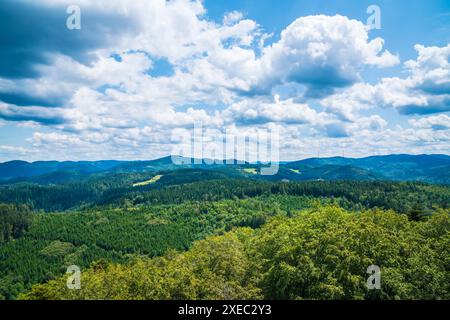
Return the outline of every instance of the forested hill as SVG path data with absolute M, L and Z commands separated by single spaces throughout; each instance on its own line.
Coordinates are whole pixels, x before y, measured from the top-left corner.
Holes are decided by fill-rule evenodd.
M 195 169 L 174 170 L 156 175 L 152 173 L 127 173 L 94 177 L 86 180 L 52 185 L 43 185 L 28 183 L 19 183 L 0 186 L 0 203 L 25 205 L 34 210 L 55 211 L 78 210 L 100 207 L 123 207 L 180 203 L 192 201 L 213 201 L 260 196 L 267 194 L 285 194 L 299 196 L 328 197 L 345 199 L 345 208 L 371 208 L 376 207 L 390 209 L 407 214 L 418 207 L 422 212 L 432 210 L 434 206 L 445 208 L 450 207 L 450 187 L 443 185 L 434 185 L 418 182 L 358 181 L 299 181 L 295 182 L 254 180 L 243 177 L 232 177 L 222 171 Z
M 97 173 L 83 180 L 58 184 L 16 183 L 0 186 L 0 298 L 58 299 L 75 298 L 86 299 L 143 298 L 154 299 L 247 298 L 251 299 L 306 298 L 340 299 L 383 298 L 390 299 L 407 298 L 448 299 L 448 254 L 450 234 L 449 212 L 450 202 L 450 186 L 417 182 L 369 181 L 269 181 L 246 178 L 255 176 L 254 168 L 238 171 L 187 168 L 173 171 L 113 173 Z M 374 298 L 364 287 L 367 266 L 375 263 L 386 267 L 386 287 Z M 75 294 L 61 289 L 62 277 L 68 266 L 79 265 L 83 270 L 83 290 Z M 105 279 L 118 275 L 117 286 L 109 287 Z M 305 255 L 298 260 L 290 259 L 300 252 Z M 254 247 L 261 251 L 257 254 L 249 249 Z
M 67 277 L 60 277 L 45 284 L 35 286 L 28 292 L 18 297 L 22 299 L 181 299 L 340 299 L 370 299 L 405 300 L 427 299 L 448 300 L 450 296 L 449 260 L 450 212 L 439 211 L 426 221 L 412 221 L 401 215 L 377 210 L 356 214 L 331 206 L 298 211 L 288 216 L 281 212 L 259 228 L 241 227 L 225 233 L 194 242 L 188 251 L 182 252 L 170 251 L 161 257 L 137 257 L 124 264 L 109 263 L 105 261 L 96 262 L 89 269 L 83 269 L 81 290 L 70 290 L 66 288 Z M 381 266 L 382 284 L 379 290 L 368 290 L 366 269 L 370 265 Z M 60 254 L 61 243 L 52 242 L 42 250 L 46 254 Z M 258 211 L 264 215 L 264 206 L 253 203 Z M 76 249 L 66 245 L 67 255 Z M 216 213 L 226 216 L 225 211 Z
M 316 168 L 328 165 L 341 166 L 339 167 L 351 166 L 363 169 L 390 180 L 401 180 L 399 181 L 414 180 L 441 183 L 450 183 L 450 156 L 446 155 L 410 155 L 404 154 L 400 155 L 374 156 L 363 158 L 346 158 L 342 157 L 322 158 L 312 158 L 294 162 L 291 162 L 286 165 L 287 168 Z
M 441 190 L 407 184 L 386 185 L 368 182 L 364 192 L 354 192 L 364 185 L 349 185 L 347 195 L 354 194 L 351 201 L 344 196 L 324 197 L 319 194 L 336 189 L 343 195 L 345 185 L 328 185 L 296 186 L 267 184 L 252 188 L 237 181 L 219 192 L 211 191 L 221 185 L 211 181 L 161 189 L 149 199 L 165 199 L 165 205 L 139 205 L 127 201 L 118 206 L 63 213 L 32 213 L 24 206 L 0 205 L 0 299 L 196 299 L 449 299 L 449 268 L 450 210 L 439 208 L 439 203 L 446 203 Z M 366 289 L 367 267 L 373 264 L 381 266 L 383 271 L 383 290 L 370 291 Z M 72 264 L 82 267 L 82 290 L 66 290 L 65 270 Z M 411 208 L 407 214 L 364 208 L 381 203 L 387 206 Z M 180 188 L 192 199 L 202 199 L 193 190 L 200 190 L 207 199 L 194 201 L 182 201 Z M 231 199 L 212 201 L 211 196 L 225 196 L 231 189 L 235 194 Z M 169 204 L 171 198 L 181 203 Z
M 261 165 L 247 163 L 230 165 L 217 162 L 211 165 L 209 160 L 180 158 L 182 165 L 174 164 L 171 157 L 167 157 L 146 161 L 82 161 L 78 162 L 70 161 L 61 162 L 55 161 L 40 161 L 36 162 L 14 161 L 0 163 L 0 183 L 31 182 L 41 184 L 59 184 L 74 181 L 81 181 L 93 176 L 126 173 L 155 173 L 161 171 L 173 171 L 184 169 L 222 170 L 222 174 L 230 176 L 238 176 L 255 179 L 262 179 L 276 181 L 286 180 L 295 181 L 328 180 L 385 180 L 408 181 L 420 181 L 443 184 L 450 184 L 450 156 L 444 155 L 388 155 L 362 158 L 346 158 L 342 157 L 322 158 L 312 158 L 293 162 L 280 163 L 278 173 L 273 176 L 260 176 Z

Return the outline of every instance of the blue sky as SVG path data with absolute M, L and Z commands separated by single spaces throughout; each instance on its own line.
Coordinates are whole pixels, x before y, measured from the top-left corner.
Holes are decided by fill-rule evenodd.
M 412 45 L 416 44 L 419 38 L 424 45 L 432 45 L 443 46 L 447 44 L 450 39 L 450 21 L 449 17 L 450 3 L 444 0 L 429 1 L 413 0 L 391 0 L 371 1 L 363 0 L 359 1 L 345 0 L 319 0 L 313 1 L 289 0 L 278 2 L 267 0 L 256 1 L 252 0 L 235 0 L 223 1 L 205 0 L 205 6 L 208 10 L 208 16 L 217 21 L 222 19 L 223 13 L 236 10 L 242 12 L 248 17 L 261 23 L 267 31 L 278 34 L 289 24 L 300 16 L 323 14 L 332 15 L 338 14 L 362 21 L 366 21 L 368 16 L 366 10 L 369 5 L 377 5 L 381 8 L 382 18 L 382 29 L 376 31 L 375 35 L 380 36 L 392 43 L 392 52 L 401 51 L 409 55 L 404 58 L 414 58 L 414 53 Z
M 249 135 L 274 127 L 280 132 L 280 156 L 284 161 L 319 155 L 325 156 L 344 155 L 359 157 L 375 154 L 398 153 L 450 153 L 450 2 L 442 0 L 430 1 L 409 0 L 371 1 L 331 0 L 306 1 L 233 0 L 113 1 L 5 0 L 0 5 L 0 119 L 0 162 L 14 159 L 39 160 L 147 159 L 167 155 L 173 150 L 179 136 L 187 136 L 195 123 L 201 123 L 211 137 L 226 132 Z M 81 30 L 70 30 L 66 28 L 67 6 L 77 4 L 81 13 Z M 381 30 L 368 30 L 365 26 L 368 16 L 366 11 L 369 5 L 378 5 L 381 11 Z

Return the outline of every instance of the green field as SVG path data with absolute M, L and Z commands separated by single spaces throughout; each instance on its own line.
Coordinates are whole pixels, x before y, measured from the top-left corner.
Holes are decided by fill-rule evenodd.
M 155 183 L 163 177 L 163 175 L 156 175 L 150 179 L 145 181 L 134 183 L 133 186 L 134 187 L 144 186 Z

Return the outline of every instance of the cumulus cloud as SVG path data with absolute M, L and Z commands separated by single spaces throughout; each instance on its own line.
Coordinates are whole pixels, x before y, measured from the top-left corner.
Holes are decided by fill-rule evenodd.
M 240 20 L 244 17 L 243 16 L 242 12 L 236 11 L 231 11 L 233 12 L 229 12 L 224 15 L 223 22 L 224 25 L 231 25 Z
M 406 68 L 410 71 L 412 80 L 414 81 L 414 88 L 421 90 L 427 93 L 440 95 L 441 94 L 450 94 L 450 44 L 445 47 L 426 47 L 422 45 L 416 45 L 414 49 L 418 52 L 418 56 L 416 60 L 412 60 L 405 62 Z
M 118 56 L 135 52 L 145 53 L 150 60 L 164 58 L 182 68 L 187 60 L 195 58 L 222 46 L 222 42 L 230 41 L 242 45 L 247 45 L 253 41 L 252 33 L 256 27 L 256 22 L 249 20 L 229 20 L 227 25 L 217 25 L 204 18 L 205 9 L 200 1 L 181 0 L 167 1 L 163 0 L 147 1 L 140 0 L 129 2 L 121 0 L 97 1 L 80 0 L 76 1 L 45 1 L 38 3 L 26 0 L 18 2 L 6 0 L 0 4 L 0 37 L 2 41 L 2 51 L 0 55 L 0 79 L 3 83 L 0 87 L 0 99 L 6 102 L 19 105 L 32 105 L 53 106 L 65 103 L 73 92 L 72 88 L 64 88 L 57 94 L 47 87 L 51 87 L 55 84 L 61 87 L 61 77 L 72 87 L 78 85 L 76 80 L 89 81 L 84 78 L 89 71 L 98 78 L 102 78 L 101 74 L 109 76 L 110 81 L 122 76 L 121 72 L 126 71 L 130 66 L 129 61 L 123 61 L 121 70 L 107 74 L 106 69 L 115 67 L 110 55 Z M 67 30 L 65 23 L 67 16 L 64 9 L 69 5 L 77 4 L 81 7 L 82 21 L 81 30 Z M 54 75 L 60 72 L 64 73 L 58 77 Z
M 399 58 L 383 48 L 384 41 L 380 37 L 370 40 L 365 26 L 359 21 L 349 19 L 343 16 L 328 16 L 320 15 L 299 18 L 282 31 L 280 40 L 269 46 L 264 47 L 259 57 L 253 49 L 240 48 L 235 46 L 230 48 L 219 47 L 204 59 L 211 70 L 218 69 L 217 73 L 222 73 L 222 78 L 229 83 L 228 88 L 234 89 L 242 94 L 253 95 L 267 95 L 276 85 L 291 83 L 302 84 L 306 89 L 305 96 L 316 97 L 322 97 L 333 93 L 335 89 L 346 87 L 360 80 L 360 71 L 365 66 L 372 66 L 383 67 L 395 65 L 399 62 Z
M 425 47 L 417 44 L 415 48 L 418 53 L 417 59 L 405 62 L 405 69 L 409 75 L 407 78 L 384 78 L 381 83 L 375 86 L 375 99 L 381 104 L 395 107 L 403 114 L 429 114 L 450 111 L 450 44 L 445 47 Z
M 359 119 L 359 111 L 362 109 L 367 109 L 374 106 L 374 96 L 375 94 L 373 86 L 365 83 L 357 83 L 344 90 L 322 99 L 318 102 L 325 108 L 326 111 L 336 115 L 340 120 L 347 122 L 353 122 Z
M 273 44 L 265 45 L 268 36 L 261 25 L 236 11 L 226 13 L 221 22 L 214 22 L 208 18 L 203 2 L 191 0 L 134 0 L 69 0 L 18 1 L 5 0 L 0 5 L 0 35 L 3 50 L 0 54 L 0 119 L 17 123 L 31 123 L 49 128 L 44 132 L 37 130 L 28 141 L 32 150 L 39 150 L 50 156 L 58 150 L 61 158 L 66 153 L 75 157 L 104 158 L 152 158 L 170 153 L 171 133 L 175 130 L 187 130 L 200 121 L 207 129 L 232 130 L 251 133 L 257 128 L 274 126 L 279 128 L 285 150 L 307 150 L 316 142 L 332 151 L 352 145 L 365 150 L 380 148 L 382 143 L 399 149 L 408 144 L 442 145 L 447 137 L 444 128 L 448 117 L 411 120 L 410 125 L 418 129 L 412 135 L 402 128 L 394 131 L 381 116 L 369 112 L 378 106 L 394 107 L 404 114 L 449 111 L 449 47 L 442 48 L 417 46 L 418 58 L 404 63 L 407 78 L 385 78 L 376 84 L 364 83 L 363 71 L 368 68 L 383 68 L 399 63 L 399 57 L 384 49 L 384 39 L 372 39 L 363 23 L 343 16 L 308 16 L 298 18 L 285 28 Z M 78 3 L 82 14 L 82 30 L 72 31 L 65 29 L 66 6 Z M 157 63 L 164 60 L 172 72 L 158 75 Z M 367 146 L 361 141 L 375 139 Z M 115 150 L 120 147 L 120 156 Z
M 276 95 L 273 101 L 269 101 L 258 99 L 246 99 L 233 104 L 222 112 L 222 115 L 225 121 L 238 123 L 247 125 L 256 124 L 262 124 L 272 122 L 279 122 L 289 124 L 295 124 L 299 125 L 303 124 L 320 125 L 328 121 L 329 116 L 327 114 L 318 112 L 306 104 L 293 102 L 293 99 L 282 100 Z
M 64 113 L 59 110 L 51 109 L 40 107 L 32 107 L 22 108 L 0 103 L 0 118 L 11 121 L 30 121 L 40 123 L 46 125 L 56 125 L 61 124 L 65 122 Z
M 88 62 L 96 58 L 91 54 L 96 50 L 113 45 L 122 35 L 131 34 L 135 27 L 133 23 L 125 15 L 113 10 L 105 10 L 104 6 L 92 6 L 93 2 L 83 1 L 39 1 L 23 0 L 19 1 L 5 0 L 0 2 L 0 37 L 2 41 L 2 49 L 0 53 L 0 77 L 13 78 L 34 78 L 39 77 L 39 72 L 35 67 L 42 64 L 47 65 L 52 63 L 52 55 L 57 54 L 63 54 L 71 57 L 79 61 Z M 67 6 L 78 3 L 88 10 L 83 11 L 82 29 L 75 32 L 67 29 L 66 24 L 67 15 L 66 10 Z
M 427 47 L 420 45 L 414 46 L 419 55 L 416 60 L 406 61 L 405 66 L 410 73 L 409 81 L 406 85 L 411 93 L 415 96 L 423 100 L 419 103 L 400 105 L 400 112 L 407 114 L 415 113 L 418 114 L 426 114 L 440 112 L 450 111 L 450 44 L 445 47 Z
M 366 28 L 360 21 L 352 20 L 340 15 L 330 16 L 319 15 L 299 18 L 286 28 L 281 34 L 281 40 L 264 49 L 260 67 L 263 78 L 262 82 L 290 81 L 303 84 L 307 87 L 309 96 L 321 96 L 329 94 L 334 89 L 351 85 L 360 79 L 360 70 L 365 65 L 372 65 L 382 67 L 394 65 L 399 62 L 398 57 L 383 49 L 383 41 L 380 37 L 369 41 Z
M 450 128 L 450 117 L 447 115 L 443 114 L 441 115 L 432 116 L 416 119 L 410 119 L 409 122 L 412 126 L 419 128 L 425 129 L 442 130 L 449 130 Z
M 377 106 L 396 108 L 401 115 L 422 115 L 446 112 L 450 111 L 450 44 L 444 47 L 427 47 L 420 45 L 414 46 L 418 54 L 416 59 L 404 62 L 404 69 L 407 74 L 404 78 L 398 77 L 382 78 L 377 84 L 370 84 L 361 82 L 355 84 L 321 100 L 320 103 L 329 111 L 337 115 L 344 121 L 353 121 L 358 118 L 358 112 L 363 109 L 373 108 Z

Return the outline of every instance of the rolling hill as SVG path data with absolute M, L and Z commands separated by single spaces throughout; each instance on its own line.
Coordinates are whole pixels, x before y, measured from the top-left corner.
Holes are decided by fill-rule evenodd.
M 79 181 L 94 176 L 101 176 L 113 174 L 173 172 L 180 171 L 178 175 L 190 172 L 179 170 L 192 169 L 214 172 L 221 177 L 261 179 L 271 181 L 350 180 L 385 180 L 408 181 L 420 181 L 432 183 L 450 184 L 450 156 L 444 155 L 404 155 L 397 155 L 374 156 L 363 158 L 346 158 L 342 157 L 320 158 L 311 158 L 297 161 L 280 163 L 278 173 L 272 176 L 263 176 L 259 174 L 261 165 L 248 163 L 231 165 L 218 163 L 208 164 L 213 161 L 184 158 L 179 158 L 183 164 L 174 164 L 170 156 L 148 161 L 116 161 L 112 160 L 98 161 L 82 161 L 78 162 L 70 161 L 40 161 L 36 162 L 14 161 L 0 163 L 0 182 L 9 184 L 19 182 L 30 182 L 40 184 L 58 184 L 75 181 Z M 191 179 L 198 180 L 191 173 L 183 179 L 188 183 Z M 203 175 L 199 174 L 198 178 Z
M 342 157 L 320 158 L 312 158 L 288 163 L 286 167 L 295 169 L 300 168 L 317 168 L 328 165 L 340 166 L 343 168 L 346 166 L 352 166 L 367 170 L 371 172 L 378 177 L 383 177 L 388 180 L 409 181 L 422 181 L 434 183 L 449 183 L 450 156 L 444 155 L 412 155 L 400 154 L 398 155 L 374 156 L 363 158 L 346 158 Z

